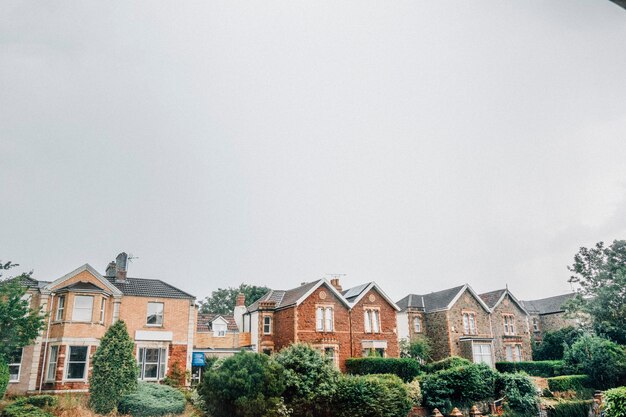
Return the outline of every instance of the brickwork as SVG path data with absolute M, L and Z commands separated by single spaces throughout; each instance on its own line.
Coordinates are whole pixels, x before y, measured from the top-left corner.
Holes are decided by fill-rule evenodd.
M 243 346 L 247 345 L 241 341 L 240 333 L 227 331 L 224 337 L 215 336 L 211 330 L 210 332 L 196 332 L 194 338 L 194 348 L 216 348 L 218 349 L 237 348 Z
M 363 344 L 363 340 L 369 340 L 386 341 L 387 345 L 385 355 L 388 357 L 399 357 L 399 346 L 397 334 L 397 326 L 396 311 L 394 307 L 386 301 L 376 289 L 372 288 L 357 304 L 353 306 L 351 311 L 352 337 L 352 357 L 358 357 L 362 356 Z M 365 333 L 365 309 L 376 310 L 380 312 L 380 332 L 376 333 L 373 332 Z
M 492 325 L 494 337 L 494 351 L 496 361 L 507 361 L 506 348 L 508 346 L 514 349 L 515 346 L 520 346 L 522 357 L 518 358 L 514 357 L 514 360 L 530 360 L 532 356 L 528 317 L 524 311 L 514 302 L 507 293 L 504 299 L 492 310 Z M 506 316 L 513 317 L 513 335 L 509 334 L 505 334 L 504 317 Z
M 168 355 L 166 376 L 172 377 L 172 371 L 175 365 L 178 364 L 179 369 L 184 372 L 186 368 L 187 358 L 187 345 L 179 345 L 169 344 Z M 178 383 L 184 384 L 185 382 L 184 378 Z

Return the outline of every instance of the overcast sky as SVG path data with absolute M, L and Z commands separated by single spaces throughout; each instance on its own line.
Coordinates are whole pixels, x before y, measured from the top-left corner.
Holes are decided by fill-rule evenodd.
M 216 288 L 248 283 L 286 289 L 331 273 L 342 273 L 344 288 L 375 279 L 394 299 L 468 283 L 481 293 L 507 285 L 523 300 L 568 292 L 568 266 L 579 247 L 626 237 L 626 11 L 607 1 L 575 0 L 499 1 L 239 1 L 151 2 L 51 2 L 3 1 L 0 5 L 0 260 L 18 262 L 40 280 L 53 280 L 87 262 L 100 271 L 122 250 L 139 257 L 130 266 L 129 276 L 163 279 L 202 298 Z

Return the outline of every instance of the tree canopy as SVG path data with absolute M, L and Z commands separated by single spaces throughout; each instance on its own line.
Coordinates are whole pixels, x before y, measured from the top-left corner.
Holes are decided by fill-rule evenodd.
M 246 300 L 246 305 L 249 305 L 257 300 L 262 296 L 269 291 L 269 287 L 250 285 L 242 283 L 239 287 L 220 288 L 214 291 L 201 302 L 200 312 L 204 313 L 227 314 L 232 314 L 233 310 L 235 306 L 236 298 L 239 293 L 244 293 Z

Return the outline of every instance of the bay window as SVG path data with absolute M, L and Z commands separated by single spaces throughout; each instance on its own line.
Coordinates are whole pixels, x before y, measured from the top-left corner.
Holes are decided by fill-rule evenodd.
M 56 377 L 56 372 L 58 361 L 58 352 L 59 346 L 55 345 L 56 346 L 50 346 L 50 348 L 46 373 L 46 381 L 55 381 Z
M 92 296 L 76 295 L 74 298 L 74 306 L 72 314 L 72 321 L 88 322 L 92 322 L 93 308 L 93 303 L 94 297 Z

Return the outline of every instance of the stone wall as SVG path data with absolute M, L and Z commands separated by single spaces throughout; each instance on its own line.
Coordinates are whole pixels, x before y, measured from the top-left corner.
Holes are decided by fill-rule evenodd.
M 529 318 L 523 310 L 506 294 L 501 303 L 493 310 L 492 317 L 492 325 L 494 337 L 494 352 L 496 361 L 506 361 L 506 347 L 518 345 L 521 347 L 522 357 L 517 360 L 531 360 L 532 356 L 531 343 L 531 338 L 529 326 Z M 505 335 L 504 320 L 504 315 L 513 315 L 514 319 L 514 335 Z
M 430 342 L 432 349 L 432 359 L 435 361 L 443 359 L 451 355 L 450 329 L 448 321 L 447 311 L 431 312 L 424 315 L 425 335 Z
M 466 336 L 483 339 L 489 339 L 493 337 L 491 326 L 490 315 L 482 306 L 470 292 L 466 289 L 458 300 L 447 312 L 450 329 L 450 352 L 451 356 L 462 356 L 460 343 L 460 339 Z M 468 335 L 464 333 L 463 316 L 465 312 L 472 312 L 475 314 L 476 328 L 476 335 Z

